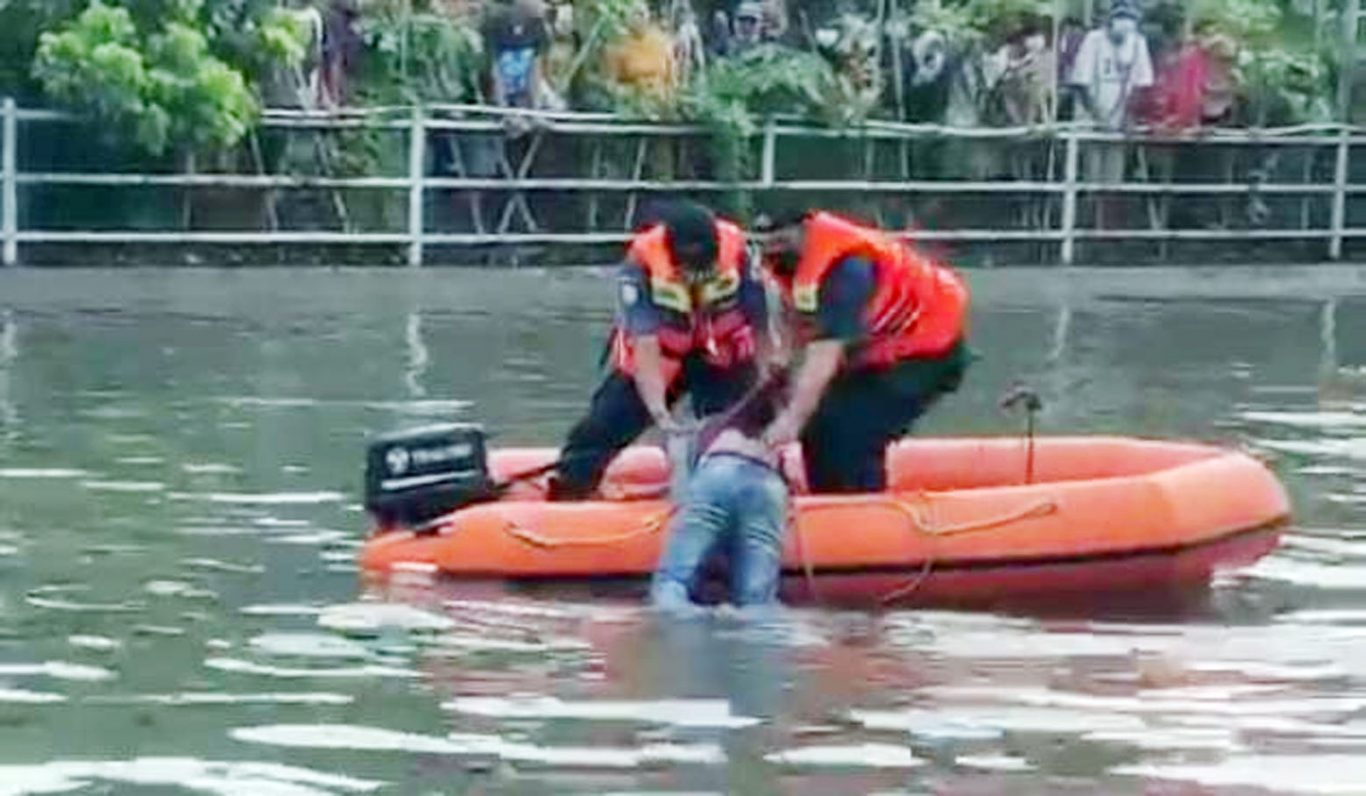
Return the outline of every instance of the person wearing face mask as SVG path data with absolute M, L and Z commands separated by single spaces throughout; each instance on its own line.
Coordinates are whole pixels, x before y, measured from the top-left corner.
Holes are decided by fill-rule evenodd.
M 653 423 L 666 431 L 676 431 L 669 406 L 686 392 L 697 417 L 719 413 L 739 400 L 756 380 L 760 354 L 767 354 L 767 297 L 762 279 L 752 266 L 743 230 L 694 202 L 680 201 L 666 205 L 658 221 L 635 235 L 618 275 L 618 312 L 609 347 L 611 371 L 593 396 L 588 415 L 572 428 L 550 482 L 549 497 L 553 500 L 585 500 L 595 491 L 611 459 Z
M 771 233 L 764 246 L 765 262 L 791 314 L 803 360 L 791 386 L 791 399 L 765 431 L 764 440 L 774 447 L 801 438 L 808 488 L 817 493 L 877 492 L 886 488 L 885 448 L 909 430 L 916 419 L 943 395 L 958 388 L 970 358 L 966 342 L 970 296 L 964 280 L 952 269 L 934 262 L 895 237 L 828 212 L 817 211 L 773 219 L 766 227 Z
M 1069 83 L 1076 87 L 1081 110 L 1079 117 L 1106 131 L 1124 131 L 1131 122 L 1130 111 L 1135 95 L 1154 85 L 1154 72 L 1146 39 L 1138 32 L 1139 12 L 1130 0 L 1115 0 L 1110 9 L 1105 27 L 1088 33 L 1076 55 Z M 1087 174 L 1092 181 L 1106 183 L 1123 181 L 1128 150 L 1122 142 L 1103 142 L 1087 146 Z M 1101 204 L 1098 208 L 1097 226 L 1104 227 L 1106 215 Z

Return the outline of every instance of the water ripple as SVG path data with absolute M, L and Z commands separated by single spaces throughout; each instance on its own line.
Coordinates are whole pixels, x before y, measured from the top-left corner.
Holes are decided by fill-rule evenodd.
M 623 721 L 673 725 L 685 727 L 740 728 L 760 723 L 759 719 L 732 714 L 728 701 L 694 699 L 688 700 L 568 702 L 552 697 L 501 698 L 497 697 L 462 697 L 443 703 L 443 709 L 476 716 L 505 719 L 566 719 L 604 721 Z
M 373 792 L 385 783 L 314 771 L 310 769 L 272 763 L 207 761 L 190 758 L 143 757 L 125 761 L 62 761 L 31 765 L 0 765 L 0 796 L 26 796 L 83 790 L 102 782 L 137 788 L 181 788 L 192 786 L 195 790 L 221 796 L 327 796 L 331 794 Z
M 513 763 L 547 767 L 627 769 L 664 764 L 716 765 L 725 762 L 724 752 L 714 744 L 648 744 L 635 748 L 546 746 L 510 740 L 494 735 L 453 734 L 445 738 L 364 726 L 321 724 L 280 724 L 233 729 L 230 734 L 235 740 L 293 748 L 363 750 L 494 758 Z

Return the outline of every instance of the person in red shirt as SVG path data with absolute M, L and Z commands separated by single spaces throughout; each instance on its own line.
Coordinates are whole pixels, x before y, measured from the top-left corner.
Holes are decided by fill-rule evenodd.
M 889 443 L 903 434 L 943 394 L 957 389 L 968 364 L 967 333 L 969 294 L 962 277 L 890 235 L 827 212 L 811 212 L 776 220 L 764 248 L 765 264 L 780 287 L 787 309 L 794 314 L 803 361 L 793 383 L 791 401 L 766 430 L 764 439 L 774 446 L 801 439 L 809 489 L 814 492 L 876 492 L 886 488 L 885 450 Z

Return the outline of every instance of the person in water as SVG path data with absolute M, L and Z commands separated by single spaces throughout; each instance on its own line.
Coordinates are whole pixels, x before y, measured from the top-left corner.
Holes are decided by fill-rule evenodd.
M 618 275 L 618 312 L 610 343 L 611 371 L 594 395 L 587 415 L 573 427 L 562 450 L 557 472 L 550 478 L 550 500 L 582 500 L 592 496 L 612 458 L 654 423 L 665 431 L 677 431 L 669 407 L 686 392 L 698 417 L 719 413 L 734 404 L 754 384 L 767 326 L 767 298 L 762 278 L 748 251 L 744 231 L 694 202 L 678 201 L 666 206 L 660 214 L 661 221 L 640 232 L 631 243 Z
M 686 611 L 695 607 L 704 565 L 713 552 L 724 552 L 729 561 L 731 603 L 742 609 L 776 605 L 781 571 L 782 545 L 788 518 L 789 490 L 781 471 L 780 452 L 762 440 L 763 430 L 772 422 L 784 400 L 787 387 L 786 375 L 780 372 L 768 378 L 732 410 L 710 421 L 699 436 L 698 447 L 703 453 L 689 479 L 670 526 L 668 540 L 651 583 L 651 602 L 666 611 Z
M 942 395 L 957 389 L 970 359 L 965 340 L 970 296 L 962 277 L 888 234 L 827 212 L 810 212 L 774 220 L 764 248 L 765 264 L 778 284 L 787 313 L 794 316 L 802 365 L 794 380 L 791 400 L 763 435 L 768 445 L 779 446 L 801 438 L 809 490 L 820 493 L 878 492 L 887 488 L 885 449 Z

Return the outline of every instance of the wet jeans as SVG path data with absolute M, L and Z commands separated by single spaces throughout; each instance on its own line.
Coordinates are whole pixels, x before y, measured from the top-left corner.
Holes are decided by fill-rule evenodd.
M 551 481 L 549 499 L 554 500 L 585 500 L 592 496 L 612 459 L 651 426 L 651 419 L 632 378 L 614 370 L 595 392 L 587 415 L 573 427 L 561 452 L 559 470 Z M 670 386 L 668 397 L 671 406 L 685 391 L 690 396 L 695 416 L 701 417 L 723 411 L 742 397 L 754 382 L 756 371 L 751 362 L 726 369 L 712 367 L 696 356 L 683 360 L 683 373 Z
M 651 584 L 651 600 L 657 607 L 676 610 L 691 607 L 706 560 L 713 551 L 724 553 L 729 561 L 731 601 L 738 607 L 775 604 L 781 571 L 782 542 L 787 519 L 788 489 L 782 477 L 766 464 L 740 455 L 720 453 L 704 456 L 689 480 L 685 496 L 670 526 L 668 542 Z

